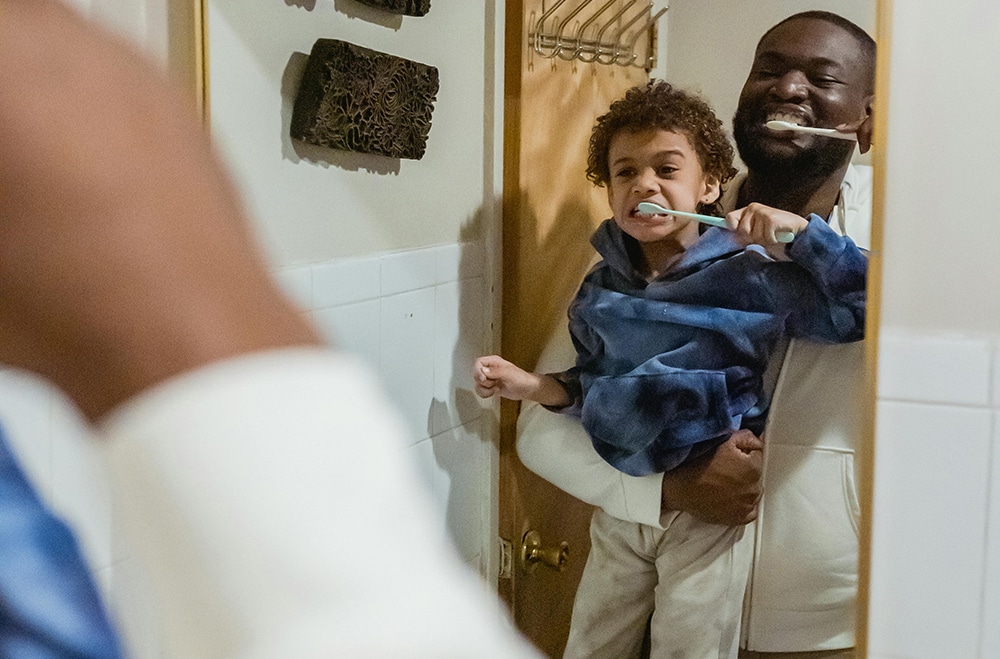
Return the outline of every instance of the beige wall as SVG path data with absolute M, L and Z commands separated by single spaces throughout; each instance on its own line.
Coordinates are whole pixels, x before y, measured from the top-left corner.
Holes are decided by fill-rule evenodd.
M 494 164 L 495 126 L 493 3 L 439 0 L 425 17 L 397 17 L 354 2 L 313 1 L 256 3 L 249 11 L 245 0 L 212 0 L 208 17 L 212 135 L 233 168 L 274 264 L 280 266 L 479 239 L 492 222 L 495 201 L 499 196 Z M 316 38 L 336 38 L 437 67 L 441 76 L 426 153 L 419 161 L 304 148 L 287 137 L 291 110 L 305 60 Z
M 1000 298 L 994 284 L 1000 277 L 1000 234 L 992 206 L 998 178 L 997 155 L 1000 151 L 1000 128 L 994 120 L 1000 101 L 1000 80 L 995 69 L 1000 58 L 1000 5 L 989 2 L 917 3 L 898 0 L 894 3 L 892 58 L 890 74 L 888 176 L 885 236 L 882 324 L 887 327 L 904 327 L 920 331 L 1000 334 Z

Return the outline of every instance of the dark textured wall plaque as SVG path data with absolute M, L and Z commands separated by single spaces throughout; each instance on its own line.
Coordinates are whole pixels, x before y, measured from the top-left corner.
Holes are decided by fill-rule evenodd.
M 430 0 L 358 0 L 364 4 L 388 11 L 394 13 L 415 16 L 422 16 L 428 13 L 430 6 Z
M 312 48 L 294 106 L 290 129 L 291 137 L 317 146 L 419 160 L 425 151 L 434 103 L 439 86 L 438 70 L 434 67 L 334 39 L 318 39 Z

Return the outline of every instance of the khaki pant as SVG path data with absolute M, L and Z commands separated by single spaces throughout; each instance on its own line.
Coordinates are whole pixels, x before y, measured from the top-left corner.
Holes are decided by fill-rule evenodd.
M 590 522 L 592 546 L 576 596 L 565 659 L 627 659 L 639 657 L 649 624 L 651 659 L 737 659 L 742 602 L 752 555 L 752 534 L 744 527 L 727 527 L 705 523 L 679 512 L 666 530 L 616 519 L 598 509 Z

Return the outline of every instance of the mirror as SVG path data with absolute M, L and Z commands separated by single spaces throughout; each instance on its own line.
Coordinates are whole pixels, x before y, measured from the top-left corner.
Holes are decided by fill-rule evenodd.
M 873 361 L 863 345 L 833 346 L 835 371 L 819 350 L 795 345 L 783 378 L 807 387 L 823 381 L 843 398 L 823 415 L 795 415 L 796 433 L 771 431 L 766 456 L 767 489 L 755 530 L 753 570 L 741 646 L 763 652 L 821 650 L 864 645 L 863 633 L 856 636 L 854 620 L 865 620 L 865 611 L 857 612 L 858 554 L 866 555 L 867 531 L 861 511 L 871 480 L 868 446 L 874 404 L 864 376 Z M 559 1 L 525 0 L 522 7 L 508 11 L 507 27 L 520 26 L 508 38 L 508 67 L 521 66 L 519 116 L 507 118 L 505 234 L 517 236 L 505 246 L 505 275 L 508 294 L 504 309 L 504 351 L 510 360 L 544 371 L 562 371 L 575 359 L 571 346 L 548 338 L 565 332 L 565 309 L 594 256 L 586 238 L 608 213 L 606 192 L 583 178 L 588 139 L 595 118 L 629 87 L 646 79 L 645 71 L 539 57 L 528 48 L 532 24 Z M 657 64 L 651 74 L 683 88 L 700 90 L 729 129 L 759 38 L 781 19 L 804 10 L 825 9 L 845 17 L 876 37 L 876 0 L 746 3 L 733 0 L 673 0 L 658 29 Z M 501 491 L 511 536 L 518 538 L 532 530 L 556 544 L 568 540 L 572 560 L 560 574 L 539 570 L 514 582 L 512 604 L 518 626 L 552 657 L 561 654 L 575 587 L 590 543 L 585 530 L 592 510 L 511 460 L 501 463 Z M 534 417 L 550 413 L 526 406 L 519 415 L 521 460 L 536 468 L 523 442 Z M 834 508 L 798 506 L 817 490 L 840 492 Z M 870 201 L 871 157 L 856 154 L 853 160 L 867 189 L 860 195 Z M 626 502 L 630 488 L 648 487 L 621 476 L 618 499 L 623 515 L 632 514 Z M 821 573 L 795 556 L 824 554 L 830 568 Z M 514 442 L 515 408 L 505 408 L 508 446 Z M 580 479 L 601 480 L 601 467 L 594 464 Z M 544 439 L 560 446 L 561 434 L 550 427 Z M 579 3 L 567 2 L 555 13 L 572 11 Z M 811 528 L 800 524 L 804 516 L 817 524 Z M 864 246 L 870 236 L 863 230 L 858 242 Z M 812 535 L 805 545 L 803 529 Z

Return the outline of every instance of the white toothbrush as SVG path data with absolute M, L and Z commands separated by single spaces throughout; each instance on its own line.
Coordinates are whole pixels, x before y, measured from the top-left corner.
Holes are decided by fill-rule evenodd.
M 845 133 L 829 128 L 821 128 L 802 126 L 786 121 L 776 120 L 766 121 L 765 126 L 770 129 L 777 131 L 790 131 L 824 136 L 839 139 L 854 141 L 858 140 L 855 133 Z
M 724 229 L 728 228 L 723 218 L 699 214 L 668 209 L 651 202 L 640 202 L 637 206 L 637 210 L 642 213 L 673 215 L 693 219 L 706 224 Z M 776 240 L 781 243 L 790 243 L 796 235 L 792 232 L 782 231 L 776 233 Z

